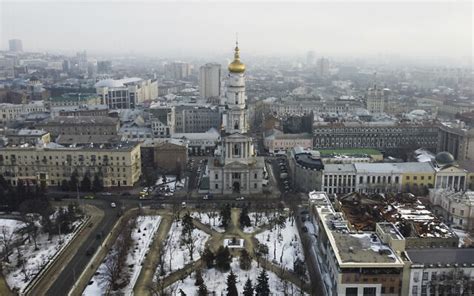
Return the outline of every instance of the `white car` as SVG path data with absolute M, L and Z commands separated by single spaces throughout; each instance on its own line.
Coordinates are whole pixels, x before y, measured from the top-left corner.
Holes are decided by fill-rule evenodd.
M 116 208 L 116 204 L 113 202 L 110 204 L 112 208 Z
M 237 201 L 241 201 L 245 199 L 242 195 L 241 197 L 236 198 Z

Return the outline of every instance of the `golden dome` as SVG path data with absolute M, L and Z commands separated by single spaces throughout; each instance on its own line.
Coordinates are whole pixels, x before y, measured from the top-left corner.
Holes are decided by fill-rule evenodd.
M 228 65 L 228 70 L 232 73 L 243 73 L 245 70 L 245 64 L 243 64 L 240 60 L 240 56 L 239 51 L 238 44 L 236 44 L 234 56 L 234 60 Z

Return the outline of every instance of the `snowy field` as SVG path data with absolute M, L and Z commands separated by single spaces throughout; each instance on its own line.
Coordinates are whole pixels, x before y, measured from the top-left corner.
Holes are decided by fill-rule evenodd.
M 185 178 L 181 178 L 183 179 L 176 181 L 176 176 L 172 175 L 167 175 L 165 176 L 166 180 L 165 180 L 160 176 L 156 182 L 156 187 L 158 188 L 158 192 L 162 192 L 164 196 L 173 196 L 175 192 L 180 190 L 184 188 L 185 180 Z
M 159 227 L 161 220 L 161 216 L 137 216 L 136 227 L 132 232 L 132 238 L 134 242 L 132 249 L 128 253 L 125 268 L 130 277 L 127 286 L 120 290 L 126 295 L 130 295 L 136 282 L 141 270 L 143 262 L 151 244 L 152 244 L 154 236 Z M 102 279 L 106 267 L 103 262 L 99 267 L 96 273 L 91 280 L 91 284 L 87 286 L 83 293 L 83 295 L 89 296 L 104 295 L 107 288 L 107 282 Z M 109 252 L 105 260 L 109 257 Z
M 226 232 L 225 231 L 224 227 L 220 227 L 221 223 L 220 214 L 219 212 L 192 212 L 190 216 L 198 220 L 202 223 L 209 226 L 214 230 L 220 233 Z
M 193 260 L 191 260 L 190 251 L 183 245 L 181 245 L 182 221 L 174 221 L 168 234 L 166 242 L 163 248 L 163 265 L 158 267 L 156 274 L 162 274 L 162 270 L 166 276 L 167 275 L 182 268 L 187 264 L 200 259 L 200 255 L 204 249 L 205 243 L 209 237 L 209 235 L 197 229 L 193 230 L 192 236 L 194 244 L 193 256 Z
M 272 230 L 268 230 L 264 232 L 260 233 L 255 236 L 259 242 L 268 246 L 269 251 L 267 259 L 284 268 L 291 271 L 293 270 L 293 264 L 296 258 L 300 258 L 304 263 L 304 255 L 298 231 L 296 221 L 292 221 L 292 217 L 286 218 L 286 224 L 284 228 L 280 230 L 280 234 L 278 234 L 278 229 L 275 225 Z
M 38 250 L 35 250 L 34 242 L 27 239 L 27 235 L 22 236 L 15 232 L 24 226 L 23 222 L 11 219 L 0 219 L 0 231 L 3 235 L 4 230 L 7 238 L 11 237 L 11 241 L 16 243 L 11 256 L 9 257 L 10 263 L 4 265 L 4 275 L 10 289 L 22 291 L 28 285 L 47 263 L 74 237 L 74 231 L 66 235 L 57 235 L 51 236 L 51 240 L 47 240 L 50 236 L 42 231 L 40 223 L 36 223 L 39 229 L 38 234 L 36 239 Z M 73 223 L 75 231 L 84 222 L 81 220 Z M 25 264 L 18 263 L 22 257 Z
M 250 212 L 249 215 L 252 226 L 248 227 L 244 227 L 243 231 L 246 233 L 252 233 L 256 231 L 262 227 L 268 224 L 269 224 L 270 217 L 274 215 L 273 214 L 260 212 Z
M 215 295 L 221 295 L 221 293 L 225 293 L 227 286 L 226 281 L 230 271 L 226 273 L 223 273 L 213 268 L 214 269 L 203 269 L 202 272 L 203 279 L 210 294 L 211 293 L 215 292 Z M 251 270 L 242 270 L 239 266 L 239 261 L 237 258 L 233 258 L 231 265 L 231 269 L 237 275 L 237 281 L 236 286 L 240 296 L 242 295 L 244 286 L 247 278 L 251 279 L 253 286 L 256 285 L 258 276 L 261 272 L 261 268 L 257 268 L 257 263 L 253 260 Z M 267 270 L 269 281 L 268 281 L 271 293 L 270 295 L 310 295 L 305 293 L 301 294 L 298 287 L 289 282 L 284 281 L 275 274 Z M 173 296 L 180 296 L 180 288 L 187 295 L 197 295 L 198 287 L 194 285 L 195 281 L 195 272 L 181 282 L 179 281 L 172 285 L 167 291 L 172 293 Z

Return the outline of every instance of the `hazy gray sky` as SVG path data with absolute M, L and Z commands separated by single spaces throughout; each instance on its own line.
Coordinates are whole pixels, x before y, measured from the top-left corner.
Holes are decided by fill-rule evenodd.
M 82 2 L 62 3 L 58 2 L 14 3 L 1 1 L 1 46 L 6 49 L 8 39 L 15 38 L 22 39 L 25 50 L 62 50 L 73 51 L 85 49 L 91 52 L 103 52 L 161 54 L 184 54 L 189 55 L 204 53 L 208 54 L 228 52 L 232 47 L 237 31 L 242 49 L 252 54 L 300 54 L 312 49 L 319 53 L 351 55 L 381 53 L 407 55 L 430 55 L 435 56 L 466 57 L 472 55 L 473 15 L 471 1 L 399 3 L 387 2 L 318 2 L 314 3 L 266 2 L 255 3 L 176 2 Z

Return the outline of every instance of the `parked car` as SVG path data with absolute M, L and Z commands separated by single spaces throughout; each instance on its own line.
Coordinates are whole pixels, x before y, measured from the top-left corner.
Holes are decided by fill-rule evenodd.
M 125 192 L 121 193 L 121 196 L 130 196 L 131 195 L 130 192 Z
M 84 199 L 91 199 L 89 200 L 95 199 L 95 196 L 93 195 L 88 195 L 84 196 Z
M 112 208 L 116 208 L 116 204 L 113 202 L 110 204 Z
M 237 196 L 236 201 L 240 201 L 245 200 L 245 197 L 241 196 L 242 197 L 238 197 Z

